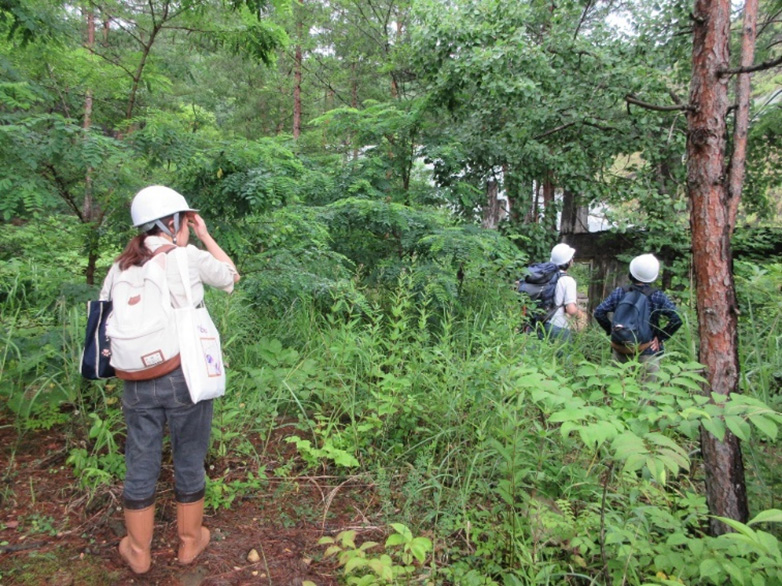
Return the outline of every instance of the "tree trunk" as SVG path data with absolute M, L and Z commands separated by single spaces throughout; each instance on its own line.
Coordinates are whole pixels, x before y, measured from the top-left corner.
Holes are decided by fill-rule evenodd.
M 100 214 L 96 206 L 93 195 L 92 167 L 87 167 L 85 175 L 84 197 L 82 208 L 82 218 L 88 228 L 87 242 L 88 246 L 88 262 L 85 272 L 86 282 L 89 286 L 94 284 L 95 269 L 98 257 L 96 240 L 91 233 L 95 232 L 95 218 Z M 83 127 L 85 141 L 89 139 L 93 109 L 93 97 L 91 89 L 87 88 L 85 93 Z M 93 10 L 90 6 L 87 10 L 86 18 L 87 36 L 86 44 L 88 51 L 93 51 L 95 42 L 95 15 Z
M 542 184 L 542 195 L 543 199 L 542 208 L 538 210 L 538 218 L 541 218 L 550 214 L 554 213 L 554 209 L 553 205 L 555 198 L 555 187 L 551 177 L 551 173 L 547 173 Z
M 508 220 L 515 225 L 520 221 L 520 213 L 526 214 L 529 208 L 527 205 L 523 206 L 520 205 L 520 182 L 513 171 L 511 167 L 507 162 L 502 165 L 502 170 L 504 181 Z
M 83 205 L 83 215 L 87 221 L 92 221 L 92 210 L 93 206 L 91 168 L 88 168 L 86 173 L 85 182 L 85 195 Z M 91 126 L 92 115 L 93 109 L 93 96 L 91 88 L 87 88 L 85 95 L 83 125 L 85 141 Z M 88 51 L 94 50 L 95 36 L 95 16 L 92 8 L 88 8 L 86 16 L 87 37 L 86 44 Z
M 293 138 L 298 139 L 301 132 L 301 118 L 302 114 L 301 95 L 302 69 L 302 51 L 301 44 L 295 45 L 294 64 L 294 78 L 293 101 Z M 296 24 L 300 33 L 301 24 L 300 22 Z
M 356 61 L 353 60 L 350 67 L 351 73 L 350 86 L 351 84 L 351 108 L 358 109 L 358 91 L 357 68 Z M 358 148 L 355 140 L 351 137 L 351 142 L 353 146 L 352 156 L 354 161 L 358 159 Z
M 588 232 L 588 207 L 579 205 L 578 196 L 573 192 L 566 189 L 563 194 L 563 204 L 560 231 L 562 235 Z
M 746 151 L 749 122 L 750 96 L 750 73 L 746 73 L 737 75 L 736 90 L 736 100 L 737 106 L 733 139 L 733 151 L 731 159 L 728 181 L 729 214 L 730 228 L 731 233 L 735 230 L 737 214 L 745 172 Z M 753 65 L 755 48 L 758 0 L 745 0 L 744 19 L 740 63 L 741 67 L 749 67 Z
M 390 73 L 391 81 L 391 97 L 395 99 L 399 98 L 399 88 L 398 83 L 396 77 L 395 71 L 392 69 Z M 397 12 L 396 19 L 396 37 L 395 42 L 400 43 L 402 38 L 403 32 L 403 24 Z M 388 61 L 389 56 L 388 51 L 386 51 L 386 57 Z
M 498 198 L 499 188 L 498 184 L 495 179 L 491 179 L 486 183 L 487 204 L 483 212 L 483 216 L 482 227 L 488 229 L 496 229 L 499 223 L 502 211 L 501 203 Z
M 688 116 L 687 163 L 687 182 L 691 206 L 691 229 L 700 343 L 699 359 L 706 367 L 706 376 L 710 392 L 725 397 L 738 390 L 739 375 L 737 317 L 730 242 L 731 227 L 725 160 L 728 102 L 727 82 L 718 73 L 729 66 L 730 0 L 695 0 L 693 19 L 693 69 L 690 93 L 690 110 Z M 728 431 L 722 443 L 702 428 L 701 441 L 706 479 L 707 503 L 712 514 L 745 522 L 749 518 L 742 457 L 738 439 Z M 727 532 L 729 528 L 713 519 L 710 523 L 711 532 L 716 535 Z

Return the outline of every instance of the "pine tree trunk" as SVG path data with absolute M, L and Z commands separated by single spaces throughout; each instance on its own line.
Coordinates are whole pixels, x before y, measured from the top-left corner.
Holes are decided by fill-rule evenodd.
M 730 0 L 696 0 L 693 15 L 693 71 L 690 92 L 690 111 L 688 117 L 687 164 L 687 182 L 691 205 L 691 222 L 693 257 L 700 342 L 699 361 L 705 365 L 709 392 L 727 398 L 732 392 L 738 392 L 739 372 L 737 318 L 730 238 L 732 228 L 726 181 L 726 119 L 729 104 L 726 80 L 720 77 L 720 71 L 729 67 Z M 701 430 L 701 442 L 706 479 L 707 503 L 712 514 L 745 522 L 749 518 L 742 455 L 738 439 L 728 431 L 722 442 L 705 430 Z M 730 530 L 723 524 L 713 519 L 710 526 L 712 534 L 721 534 Z
M 82 207 L 82 218 L 88 227 L 87 241 L 88 247 L 88 262 L 85 272 L 86 281 L 87 285 L 93 285 L 96 265 L 98 258 L 96 240 L 91 233 L 96 229 L 95 221 L 99 214 L 94 200 L 92 175 L 93 171 L 92 167 L 87 167 L 85 174 L 84 195 Z M 91 88 L 87 88 L 85 94 L 83 123 L 84 135 L 84 140 L 88 140 L 92 120 L 93 108 L 93 97 Z M 86 19 L 87 35 L 86 46 L 89 51 L 94 50 L 95 38 L 95 15 L 93 10 L 90 6 L 87 10 Z
M 298 139 L 301 132 L 301 118 L 302 114 L 301 95 L 302 67 L 302 52 L 301 45 L 297 44 L 295 48 L 294 67 L 293 112 L 293 138 Z
M 301 87 L 302 81 L 303 51 L 302 53 L 303 31 L 303 18 L 302 5 L 298 3 L 294 3 L 294 8 L 296 35 L 296 44 L 294 48 L 294 76 L 293 99 L 293 127 L 292 131 L 294 140 L 298 139 L 301 133 L 302 117 Z

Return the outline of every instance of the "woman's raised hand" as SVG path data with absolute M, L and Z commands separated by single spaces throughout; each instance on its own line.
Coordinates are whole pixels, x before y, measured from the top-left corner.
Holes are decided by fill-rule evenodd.
M 193 230 L 195 234 L 202 242 L 205 238 L 209 237 L 209 233 L 206 225 L 203 219 L 198 213 L 188 214 L 188 224 Z

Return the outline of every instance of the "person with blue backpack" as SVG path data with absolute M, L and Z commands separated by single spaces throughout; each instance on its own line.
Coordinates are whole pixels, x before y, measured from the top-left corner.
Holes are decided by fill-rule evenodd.
M 652 286 L 659 276 L 660 264 L 657 258 L 651 254 L 643 254 L 632 259 L 629 266 L 631 285 L 617 288 L 594 310 L 593 315 L 596 321 L 610 337 L 613 357 L 618 363 L 624 363 L 637 357 L 640 362 L 644 363 L 648 374 L 653 376 L 659 368 L 659 357 L 664 353 L 664 343 L 681 327 L 682 322 L 676 307 L 666 294 Z
M 526 322 L 525 329 L 530 332 L 535 332 L 540 338 L 559 339 L 565 341 L 570 340 L 572 333 L 571 323 L 583 316 L 577 304 L 577 285 L 575 279 L 566 273 L 572 264 L 576 250 L 563 242 L 552 247 L 549 263 L 534 263 L 527 268 L 527 276 L 519 281 L 518 292 L 524 295 L 526 302 L 524 307 Z

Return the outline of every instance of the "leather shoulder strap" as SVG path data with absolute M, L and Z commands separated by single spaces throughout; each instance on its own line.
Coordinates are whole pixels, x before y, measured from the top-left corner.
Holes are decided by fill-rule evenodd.
M 178 247 L 175 245 L 171 244 L 169 245 L 163 245 L 159 247 L 153 252 L 153 256 L 157 256 L 159 254 L 166 254 L 176 249 Z

